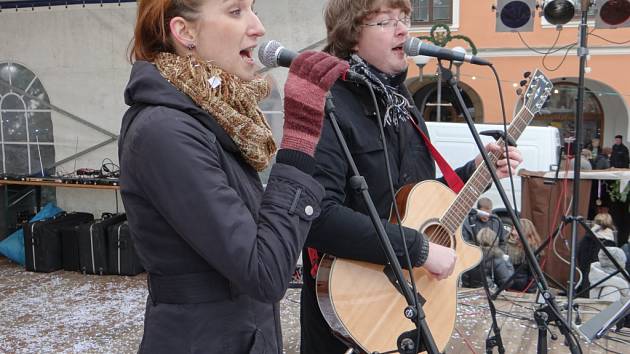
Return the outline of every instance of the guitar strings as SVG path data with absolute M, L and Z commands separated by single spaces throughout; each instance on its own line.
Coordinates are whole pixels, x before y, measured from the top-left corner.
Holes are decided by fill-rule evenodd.
M 448 223 L 451 229 L 457 229 L 458 223 L 452 219 L 449 212 L 456 211 L 463 212 L 462 208 L 470 209 L 474 203 L 475 200 L 469 196 L 464 194 L 459 194 L 449 209 L 441 219 L 441 225 Z M 520 117 L 522 114 L 529 113 L 521 109 L 508 129 L 507 136 L 519 136 L 529 123 Z M 451 237 L 452 232 L 448 231 L 442 227 L 428 236 L 431 242 L 443 245 L 452 246 Z M 489 180 L 489 171 L 486 169 L 479 169 L 473 173 L 468 183 L 480 183 L 487 186 Z M 489 157 L 490 161 L 494 163 L 499 159 L 498 153 L 491 153 Z M 504 140 L 501 138 L 496 141 L 499 146 L 504 146 Z M 523 107 L 530 109 L 530 105 L 526 102 Z

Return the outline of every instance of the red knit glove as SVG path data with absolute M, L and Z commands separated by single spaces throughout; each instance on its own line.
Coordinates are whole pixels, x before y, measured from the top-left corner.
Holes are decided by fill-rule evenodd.
M 284 112 L 285 118 L 283 129 L 283 136 L 280 148 L 285 149 L 291 149 L 300 151 L 314 157 L 315 148 L 319 140 L 324 118 L 325 95 L 337 79 L 350 68 L 347 62 L 323 52 L 307 51 L 297 56 L 292 62 L 285 86 Z

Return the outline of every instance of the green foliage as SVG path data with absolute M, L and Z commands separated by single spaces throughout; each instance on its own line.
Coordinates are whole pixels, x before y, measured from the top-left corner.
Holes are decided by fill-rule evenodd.
M 432 26 L 430 32 L 430 36 L 419 36 L 416 38 L 429 41 L 433 43 L 438 46 L 444 47 L 449 42 L 454 39 L 458 39 L 466 41 L 470 47 L 473 55 L 477 55 L 477 49 L 475 45 L 472 40 L 468 37 L 463 35 L 451 35 L 451 32 L 449 26 L 445 24 L 436 24 Z M 438 31 L 441 27 L 444 31 Z
M 611 183 L 608 183 L 608 191 L 611 201 L 615 202 L 626 203 L 628 199 L 628 195 L 630 194 L 630 183 L 628 183 L 623 191 L 620 190 L 620 181 L 616 180 Z M 629 206 L 629 212 L 630 210 L 630 204 Z

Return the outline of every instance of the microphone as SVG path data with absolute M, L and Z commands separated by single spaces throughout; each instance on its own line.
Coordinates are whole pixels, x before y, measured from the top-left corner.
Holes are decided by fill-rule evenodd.
M 403 49 L 406 55 L 411 56 L 416 56 L 421 55 L 454 61 L 463 61 L 479 65 L 492 65 L 489 61 L 475 56 L 451 50 L 451 49 L 441 47 L 424 42 L 415 37 L 410 37 L 405 41 Z
M 281 43 L 275 40 L 270 40 L 263 43 L 259 48 L 258 53 L 258 57 L 260 61 L 264 66 L 272 68 L 280 66 L 285 67 L 289 67 L 292 61 L 297 57 L 297 53 L 287 49 L 283 47 Z
M 472 214 L 474 215 L 478 215 L 484 217 L 491 217 L 494 215 L 485 211 L 476 208 L 472 208 L 471 211 Z
M 261 44 L 258 51 L 258 57 L 260 61 L 265 67 L 274 68 L 280 66 L 289 68 L 292 62 L 299 54 L 286 48 L 279 42 L 275 40 L 270 40 Z M 367 81 L 364 76 L 348 69 L 340 78 L 344 81 L 349 81 L 363 83 Z

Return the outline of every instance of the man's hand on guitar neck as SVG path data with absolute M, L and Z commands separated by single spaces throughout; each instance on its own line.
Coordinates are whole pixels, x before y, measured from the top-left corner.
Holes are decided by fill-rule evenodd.
M 485 146 L 485 150 L 490 154 L 501 154 L 498 156 L 501 156 L 495 165 L 497 176 L 501 179 L 509 176 L 508 165 L 508 160 L 505 156 L 505 148 L 500 146 L 495 143 L 490 143 Z M 516 168 L 523 162 L 522 156 L 519 150 L 516 147 L 510 146 L 508 148 L 509 159 L 509 163 L 511 167 L 511 171 L 514 175 L 516 172 Z M 475 165 L 478 166 L 484 162 L 480 154 L 475 159 Z
M 427 270 L 435 277 L 440 280 L 444 279 L 450 276 L 453 272 L 457 256 L 453 249 L 429 242 L 429 250 L 427 258 L 423 266 Z

